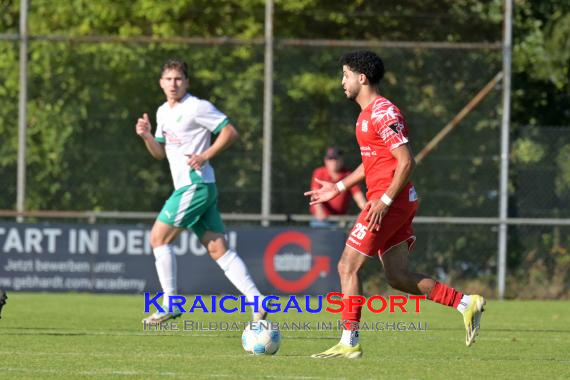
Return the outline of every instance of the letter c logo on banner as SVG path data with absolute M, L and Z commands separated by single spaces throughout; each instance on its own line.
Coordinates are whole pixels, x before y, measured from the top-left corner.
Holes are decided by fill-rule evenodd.
M 282 277 L 276 270 L 274 260 L 280 249 L 287 245 L 295 245 L 299 246 L 307 252 L 311 252 L 311 239 L 306 235 L 299 232 L 290 231 L 279 234 L 271 240 L 266 249 L 264 256 L 264 269 L 270 283 L 278 289 L 285 292 L 294 293 L 302 291 L 306 289 L 323 273 L 328 274 L 330 270 L 330 258 L 326 256 L 319 256 L 313 257 L 313 265 L 310 270 L 305 273 L 302 277 L 294 280 L 290 280 Z

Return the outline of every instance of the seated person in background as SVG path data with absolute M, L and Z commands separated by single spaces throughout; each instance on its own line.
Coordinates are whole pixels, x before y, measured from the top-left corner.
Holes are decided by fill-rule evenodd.
M 348 211 L 350 194 L 360 209 L 364 207 L 366 200 L 364 195 L 359 186 L 357 185 L 344 192 L 327 202 L 316 204 L 310 207 L 310 211 L 314 218 L 311 222 L 311 227 L 326 227 L 336 225 L 326 220 L 329 215 L 345 215 Z M 322 185 L 321 181 L 331 182 L 335 183 L 348 176 L 351 172 L 343 167 L 342 151 L 335 147 L 328 147 L 324 157 L 324 166 L 316 168 L 313 172 L 311 182 L 311 190 L 319 189 Z

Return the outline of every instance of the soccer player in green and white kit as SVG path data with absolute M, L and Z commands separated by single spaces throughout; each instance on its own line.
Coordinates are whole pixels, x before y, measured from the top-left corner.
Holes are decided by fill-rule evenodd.
M 217 189 L 215 183 L 214 171 L 209 161 L 237 139 L 238 133 L 227 117 L 208 101 L 197 98 L 187 92 L 189 84 L 187 64 L 183 61 L 171 59 L 164 64 L 159 82 L 167 101 L 157 109 L 157 126 L 155 137 L 151 133 L 151 124 L 146 113 L 137 121 L 136 132 L 143 140 L 150 154 L 157 159 L 168 159 L 175 189 L 171 196 L 165 203 L 152 228 L 150 241 L 155 257 L 155 263 L 160 283 L 164 293 L 163 303 L 166 312 L 156 312 L 142 321 L 148 323 L 158 323 L 181 316 L 179 310 L 168 311 L 169 297 L 177 294 L 177 272 L 176 259 L 171 244 L 183 229 L 190 229 L 195 232 L 213 260 L 220 266 L 229 280 L 251 303 L 257 295 L 261 305 L 263 298 L 252 279 L 243 261 L 234 250 L 229 249 L 224 236 L 224 226 L 217 207 Z M 254 313 L 254 320 L 264 319 L 265 315 L 260 305 L 259 313 Z M 217 135 L 215 142 L 211 144 L 211 134 Z

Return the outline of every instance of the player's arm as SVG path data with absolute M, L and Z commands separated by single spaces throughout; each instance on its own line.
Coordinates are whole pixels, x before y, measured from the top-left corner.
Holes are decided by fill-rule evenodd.
M 219 134 L 212 145 L 207 150 L 202 153 L 202 156 L 207 160 L 209 160 L 216 156 L 217 154 L 226 149 L 238 139 L 239 135 L 235 127 L 231 124 L 227 124 L 224 128 L 222 128 Z
M 337 187 L 340 188 L 340 192 L 350 188 L 356 185 L 365 179 L 365 173 L 363 164 L 361 163 L 357 168 L 342 180 L 337 183 Z
M 240 137 L 235 127 L 231 124 L 226 124 L 221 130 L 214 142 L 210 147 L 200 154 L 193 154 L 189 155 L 187 161 L 188 165 L 197 170 L 201 168 L 207 160 L 208 161 L 227 148 Z
M 166 156 L 164 145 L 158 142 L 154 137 L 151 132 L 151 126 L 148 114 L 144 113 L 142 117 L 138 119 L 136 126 L 136 132 L 143 140 L 147 149 L 152 156 L 156 159 L 161 160 L 165 158 Z
M 380 199 L 370 200 L 367 202 L 366 207 L 369 211 L 365 219 L 370 222 L 368 226 L 369 230 L 379 230 L 381 219 L 388 211 L 393 199 L 396 199 L 408 182 L 415 167 L 415 161 L 408 142 L 401 145 L 391 150 L 392 155 L 396 158 L 397 164 L 392 182 L 386 191 Z
M 396 148 L 391 151 L 392 155 L 396 158 L 397 164 L 393 180 L 385 193 L 391 200 L 396 199 L 410 179 L 416 164 L 413 154 L 409 145 L 406 143 Z
M 303 194 L 310 197 L 310 205 L 313 205 L 326 202 L 332 199 L 348 188 L 355 185 L 364 179 L 364 168 L 362 163 L 358 168 L 342 180 L 335 183 L 325 181 L 315 178 L 316 182 L 322 186 L 318 189 L 309 191 Z

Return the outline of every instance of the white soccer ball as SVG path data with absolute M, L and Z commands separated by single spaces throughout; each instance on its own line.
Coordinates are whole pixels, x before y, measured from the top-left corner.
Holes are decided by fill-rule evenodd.
M 281 342 L 281 336 L 280 332 L 277 328 L 273 329 L 271 321 L 263 320 L 262 321 L 249 323 L 242 333 L 242 345 L 246 352 L 256 355 L 273 355 L 279 350 Z

